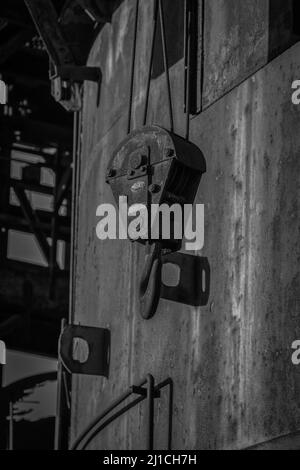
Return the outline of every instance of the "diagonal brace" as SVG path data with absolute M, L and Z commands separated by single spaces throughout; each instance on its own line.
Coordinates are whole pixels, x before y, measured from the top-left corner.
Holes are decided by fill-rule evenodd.
M 35 236 L 45 258 L 50 265 L 51 259 L 51 248 L 44 233 L 40 227 L 40 222 L 34 210 L 33 210 L 25 192 L 24 189 L 16 185 L 14 188 L 14 191 L 20 203 L 21 208 L 28 223 L 31 229 Z M 56 267 L 58 268 L 57 262 Z

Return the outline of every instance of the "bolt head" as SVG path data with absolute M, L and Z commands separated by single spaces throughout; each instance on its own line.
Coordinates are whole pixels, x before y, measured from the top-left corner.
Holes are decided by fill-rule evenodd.
M 107 177 L 110 178 L 116 176 L 116 170 L 112 169 L 109 169 L 107 172 Z
M 174 157 L 175 153 L 175 150 L 172 148 L 167 148 L 165 153 L 166 157 L 166 158 L 170 158 Z
M 157 184 L 151 184 L 149 187 L 149 191 L 153 194 L 159 193 L 161 189 L 161 186 Z

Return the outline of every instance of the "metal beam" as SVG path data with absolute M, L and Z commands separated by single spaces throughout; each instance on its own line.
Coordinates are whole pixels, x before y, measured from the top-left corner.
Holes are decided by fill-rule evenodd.
M 28 233 L 33 233 L 28 225 L 27 220 L 22 217 L 22 216 L 6 214 L 7 213 L 0 213 L 0 226 L 6 228 L 8 231 L 9 229 Z M 70 227 L 65 225 L 64 226 L 60 225 L 58 231 L 58 239 L 70 243 Z M 40 221 L 40 227 L 41 229 L 47 237 L 51 237 L 51 224 L 47 222 Z M 13 209 L 19 209 L 18 207 Z
M 59 26 L 58 19 L 54 6 L 50 0 L 25 0 L 25 3 L 31 15 L 37 29 L 46 46 L 49 55 L 51 59 L 56 66 L 63 65 L 70 65 L 75 63 L 74 58 L 67 44 Z
M 72 179 L 72 168 L 70 167 L 65 170 L 65 171 L 62 176 L 57 188 L 56 198 L 55 205 L 56 210 L 58 211 L 61 206 L 63 201 L 67 196 L 67 194 L 70 188 L 70 184 Z
M 37 147 L 33 147 L 23 146 L 22 143 L 14 143 L 12 146 L 12 150 L 23 153 L 27 153 L 31 155 L 35 155 L 44 159 L 45 159 L 46 163 L 42 163 L 44 168 L 54 169 L 55 167 L 53 160 L 56 154 L 56 153 L 51 154 L 44 151 L 46 146 L 45 145 L 39 148 Z M 70 164 L 71 164 L 71 152 L 70 155 L 69 160 Z M 13 158 L 14 162 L 18 160 L 18 158 Z M 65 166 L 67 166 L 69 163 L 67 162 Z M 0 159 L 1 161 L 1 156 Z
M 50 299 L 55 299 L 55 282 L 57 251 L 58 229 L 58 217 L 59 207 L 57 204 L 57 198 L 59 183 L 58 179 L 59 175 L 59 165 L 58 154 L 56 154 L 55 161 L 55 170 L 56 175 L 54 193 L 54 205 L 51 223 L 51 236 L 52 242 L 50 256 L 50 262 L 49 267 L 50 271 L 49 290 L 49 295 Z
M 8 181 L 10 176 L 11 147 L 11 143 L 7 142 L 7 145 L 4 144 L 0 155 L 4 157 L 4 162 L 1 162 L 0 179 L 0 213 L 6 213 L 9 209 L 9 199 L 10 189 Z M 0 234 L 0 261 L 1 263 L 6 259 L 7 253 L 8 236 L 7 231 L 1 229 Z
M 43 185 L 39 185 L 30 183 L 26 183 L 26 182 L 11 178 L 10 181 L 10 185 L 13 189 L 17 186 L 24 190 L 27 190 L 40 193 L 43 194 L 50 195 L 48 196 L 53 195 L 54 191 L 52 187 L 50 187 Z
M 20 186 L 15 186 L 14 191 L 16 195 L 19 200 L 22 210 L 27 221 L 31 229 L 35 236 L 45 258 L 50 265 L 51 259 L 51 248 L 49 244 L 45 235 L 40 226 L 40 222 L 34 210 L 33 210 L 24 190 Z
M 6 227 L 5 219 L 11 217 L 12 219 L 16 219 L 24 222 L 25 221 L 23 213 L 21 207 L 15 206 L 10 205 L 5 211 L 0 211 L 0 221 L 2 225 Z M 40 227 L 50 227 L 52 215 L 50 211 L 37 210 L 35 211 L 40 222 Z M 69 233 L 70 217 L 64 216 L 59 216 L 59 225 L 63 231 L 62 233 Z

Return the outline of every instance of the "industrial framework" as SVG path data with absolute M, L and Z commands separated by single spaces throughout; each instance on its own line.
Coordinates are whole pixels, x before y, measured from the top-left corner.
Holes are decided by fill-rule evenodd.
M 196 2 L 185 0 L 184 25 L 184 53 L 185 57 L 184 78 L 185 99 L 184 110 L 186 117 L 186 143 L 175 136 L 171 137 L 174 130 L 173 108 L 169 72 L 169 63 L 166 40 L 165 17 L 162 0 L 155 0 L 150 59 L 148 68 L 147 87 L 143 123 L 145 127 L 147 119 L 153 63 L 157 39 L 158 25 L 160 32 L 169 109 L 171 139 L 169 145 L 169 152 L 164 168 L 159 166 L 164 157 L 159 148 L 151 150 L 141 170 L 136 164 L 129 179 L 129 186 L 137 179 L 145 179 L 145 192 L 139 194 L 133 201 L 151 201 L 144 197 L 152 187 L 153 200 L 172 204 L 177 201 L 182 204 L 192 202 L 198 185 L 193 172 L 199 172 L 198 182 L 205 170 L 205 164 L 202 156 L 189 142 L 189 125 L 194 93 L 192 68 L 195 63 L 197 51 L 194 46 L 197 11 Z M 52 96 L 68 111 L 75 112 L 75 127 L 74 154 L 77 154 L 78 114 L 82 107 L 81 84 L 85 81 L 94 81 L 98 86 L 98 98 L 101 92 L 101 69 L 86 66 L 86 52 L 76 44 L 71 46 L 65 38 L 66 28 L 69 34 L 73 26 L 66 23 L 67 15 L 66 11 L 61 15 L 59 25 L 58 18 L 53 3 L 48 0 L 37 2 L 33 0 L 24 0 L 50 57 L 50 75 Z M 196 264 L 192 256 L 176 255 L 170 258 L 172 254 L 180 249 L 181 243 L 173 241 L 163 248 L 164 262 L 175 261 L 185 267 L 185 281 L 189 278 L 189 270 L 201 279 L 203 270 L 207 276 L 207 284 L 200 299 L 196 299 L 194 293 L 184 285 L 172 290 L 165 288 L 165 297 L 178 302 L 186 302 L 199 305 L 208 300 L 209 284 L 209 268 L 199 257 Z M 153 245 L 152 254 L 148 256 L 140 284 L 141 306 L 141 313 L 144 319 L 151 318 L 155 313 L 161 293 L 162 246 L 160 242 Z M 97 367 L 97 358 L 89 357 L 86 364 L 80 366 L 80 372 L 74 361 L 70 361 L 72 338 L 79 336 L 85 338 L 90 345 L 92 331 L 83 327 L 64 326 L 60 340 L 60 349 L 64 364 L 60 368 L 60 388 L 67 384 L 66 371 L 71 372 L 106 375 L 107 366 Z M 56 252 L 57 226 L 57 215 L 62 199 L 62 193 L 71 179 L 68 171 L 61 180 L 60 188 L 56 191 L 56 200 L 52 226 L 53 243 L 49 254 L 45 238 L 40 230 L 35 232 L 40 245 L 51 263 L 51 287 L 56 266 L 54 262 Z M 128 146 L 131 153 L 130 138 L 134 84 L 140 0 L 136 0 L 131 72 L 128 111 Z M 106 4 L 98 10 L 92 7 L 92 2 L 79 2 L 83 10 L 97 24 L 103 24 L 110 20 L 112 11 Z M 138 160 L 138 153 L 153 145 L 149 141 L 158 139 L 154 130 L 153 137 L 149 128 L 149 138 L 142 131 L 139 144 L 135 141 L 130 162 Z M 130 188 L 115 180 L 117 170 L 110 168 L 108 172 L 108 181 L 113 186 L 116 197 L 123 194 L 130 197 Z M 60 447 L 60 436 L 65 435 L 60 428 L 64 426 L 60 421 L 64 406 L 70 407 L 69 393 L 67 389 L 60 396 L 59 412 L 56 445 Z M 186 179 L 181 187 L 174 185 L 177 175 L 182 170 Z M 102 356 L 107 357 L 105 342 L 98 338 L 99 343 L 103 345 Z M 81 14 L 77 19 L 76 29 L 83 27 Z M 155 181 L 164 181 L 163 186 L 156 191 Z M 19 192 L 20 197 L 28 210 L 28 204 Z M 149 449 L 153 446 L 153 439 L 149 439 Z M 154 176 L 157 162 L 158 174 Z M 186 187 L 187 192 L 183 193 L 182 187 Z M 190 163 L 194 153 L 194 164 Z

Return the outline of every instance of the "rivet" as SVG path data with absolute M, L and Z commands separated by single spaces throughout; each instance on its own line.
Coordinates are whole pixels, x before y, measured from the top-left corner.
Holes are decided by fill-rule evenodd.
M 154 194 L 157 193 L 159 193 L 161 189 L 161 186 L 157 184 L 151 184 L 149 187 L 149 191 Z
M 175 154 L 175 153 L 174 149 L 170 148 L 167 148 L 165 154 L 167 158 L 172 158 Z

